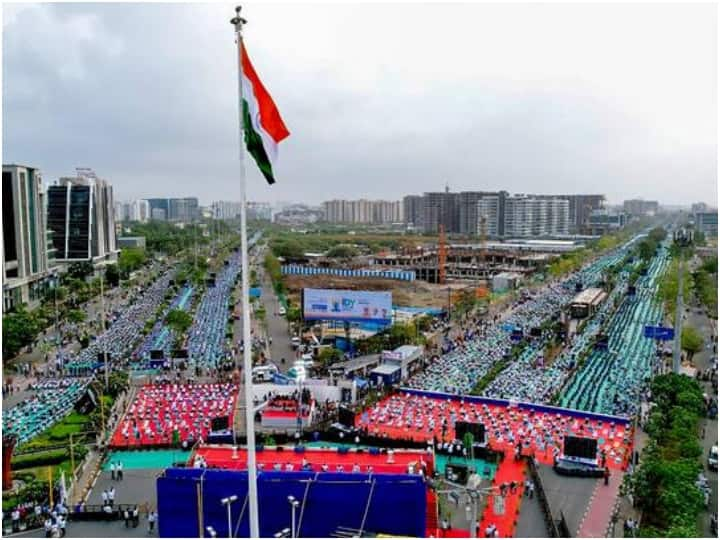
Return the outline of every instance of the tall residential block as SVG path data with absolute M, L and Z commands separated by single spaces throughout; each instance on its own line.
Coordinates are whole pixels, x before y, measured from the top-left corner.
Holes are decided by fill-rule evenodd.
M 367 200 L 361 199 L 359 200 L 333 200 L 323 202 L 322 206 L 325 221 L 332 223 L 380 224 L 403 223 L 404 208 L 402 201 Z

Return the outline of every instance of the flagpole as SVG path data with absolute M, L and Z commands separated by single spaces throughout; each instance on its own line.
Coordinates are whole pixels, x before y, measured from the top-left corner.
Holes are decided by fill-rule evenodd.
M 235 28 L 237 46 L 238 50 L 238 84 L 239 142 L 240 182 L 241 262 L 243 325 L 243 358 L 245 413 L 247 444 L 248 490 L 250 538 L 259 538 L 259 517 L 257 483 L 256 454 L 252 390 L 252 352 L 250 328 L 249 299 L 249 279 L 246 212 L 246 182 L 244 160 L 244 129 L 242 75 L 242 27 L 247 21 L 240 16 L 241 6 L 236 6 L 236 16 L 231 21 Z

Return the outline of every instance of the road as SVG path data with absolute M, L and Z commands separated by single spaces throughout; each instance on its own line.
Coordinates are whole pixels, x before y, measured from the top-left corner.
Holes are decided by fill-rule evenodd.
M 251 315 L 251 327 L 254 335 L 264 340 L 265 346 L 265 353 L 278 367 L 282 373 L 286 373 L 292 365 L 295 354 L 291 346 L 288 321 L 278 313 L 280 305 L 269 278 L 265 273 L 261 265 L 263 258 L 263 250 L 256 255 L 251 256 L 251 268 L 256 270 L 262 289 L 261 302 L 266 314 L 266 331 L 257 319 Z M 236 343 L 242 339 L 243 331 L 242 318 L 233 322 L 234 339 Z M 242 290 L 240 282 L 235 291 L 235 298 L 241 299 Z M 242 364 L 242 357 L 236 358 L 238 363 Z M 282 361 L 283 357 L 286 361 L 283 365 Z
M 713 351 L 713 346 L 716 342 L 712 337 L 717 335 L 716 330 L 716 323 L 703 314 L 687 313 L 686 323 L 696 328 L 705 337 L 705 345 L 702 351 L 694 355 L 693 362 L 696 368 L 700 371 L 711 367 L 712 360 L 716 355 Z M 718 420 L 705 418 L 702 422 L 702 435 L 701 445 L 703 449 L 702 461 L 705 475 L 708 479 L 712 491 L 709 504 L 710 509 L 718 509 L 718 476 L 716 471 L 709 470 L 707 463 L 707 458 L 710 448 L 718 444 Z M 706 538 L 710 536 L 709 512 L 704 512 L 701 516 L 703 533 Z M 716 395 L 710 382 L 699 381 L 709 395 Z

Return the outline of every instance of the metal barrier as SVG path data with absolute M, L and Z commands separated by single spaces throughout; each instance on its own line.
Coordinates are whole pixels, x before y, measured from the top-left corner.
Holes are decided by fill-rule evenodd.
M 536 464 L 533 458 L 525 456 L 534 483 L 537 489 L 536 490 L 537 495 L 543 514 L 548 532 L 553 538 L 557 538 L 561 537 L 560 531 L 552 515 L 552 513 L 541 478 L 537 470 Z M 568 535 L 563 537 L 569 537 L 569 533 Z

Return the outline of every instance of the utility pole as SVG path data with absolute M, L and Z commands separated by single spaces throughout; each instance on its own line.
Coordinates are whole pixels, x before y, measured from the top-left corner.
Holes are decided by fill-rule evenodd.
M 674 347 L 673 356 L 673 369 L 674 373 L 679 374 L 680 370 L 681 346 L 682 328 L 683 296 L 683 270 L 684 264 L 682 250 L 679 257 L 678 278 L 678 289 L 676 302 Z

